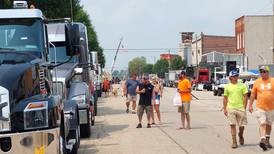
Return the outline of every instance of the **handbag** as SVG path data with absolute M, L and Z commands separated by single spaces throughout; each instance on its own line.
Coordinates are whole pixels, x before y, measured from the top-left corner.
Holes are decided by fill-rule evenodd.
M 176 93 L 173 98 L 173 105 L 176 107 L 182 106 L 182 103 L 180 94 L 177 92 Z

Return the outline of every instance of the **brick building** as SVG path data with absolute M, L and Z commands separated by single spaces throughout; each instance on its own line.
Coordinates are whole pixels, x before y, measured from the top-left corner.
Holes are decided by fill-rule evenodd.
M 200 63 L 203 55 L 213 52 L 215 52 L 227 54 L 235 54 L 236 52 L 236 38 L 233 36 L 226 36 L 208 35 L 204 35 L 202 32 L 200 36 L 198 36 L 196 35 L 193 40 L 192 43 L 192 65 L 196 65 L 195 66 Z
M 259 16 L 243 16 L 235 20 L 235 24 L 236 46 L 236 52 L 238 53 L 242 53 L 244 56 L 244 66 L 245 70 L 252 69 L 258 69 L 259 64 L 270 63 L 274 63 L 273 42 L 273 16 L 271 15 L 261 15 Z

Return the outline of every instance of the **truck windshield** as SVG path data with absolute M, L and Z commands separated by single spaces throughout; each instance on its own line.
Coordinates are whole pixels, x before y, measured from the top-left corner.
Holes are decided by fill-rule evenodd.
M 66 51 L 66 47 L 64 46 L 56 46 L 56 62 L 59 63 L 66 62 L 71 57 L 67 56 Z M 55 52 L 54 47 L 50 47 L 49 54 L 49 56 L 50 62 L 54 63 L 55 61 Z M 78 61 L 77 57 L 76 56 L 72 56 L 74 57 L 68 62 L 73 63 L 77 63 Z
M 31 54 L 37 57 L 42 58 L 43 46 L 44 39 L 43 34 L 43 28 L 42 21 L 39 19 L 1 19 L 0 22 L 0 51 L 13 51 Z

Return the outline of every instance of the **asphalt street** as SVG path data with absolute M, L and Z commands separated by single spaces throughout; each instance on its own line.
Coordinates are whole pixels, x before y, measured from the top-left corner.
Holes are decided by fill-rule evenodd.
M 92 153 L 109 154 L 165 154 L 170 153 L 174 154 L 185 153 L 197 154 L 242 153 L 250 154 L 255 153 L 274 153 L 274 148 L 264 152 L 258 146 L 259 139 L 258 124 L 254 116 L 247 112 L 248 120 L 244 136 L 245 138 L 245 146 L 240 146 L 236 149 L 231 149 L 231 138 L 229 126 L 226 119 L 222 111 L 222 97 L 218 96 L 213 96 L 213 92 L 201 91 L 193 91 L 193 95 L 200 99 L 199 100 L 195 99 L 192 100 L 190 113 L 192 128 L 191 130 L 175 130 L 180 124 L 180 114 L 177 113 L 177 108 L 173 106 L 172 99 L 175 92 L 175 88 L 165 88 L 163 97 L 161 103 L 162 125 L 153 125 L 152 128 L 146 128 L 146 117 L 143 118 L 143 128 L 137 129 L 136 127 L 138 123 L 137 114 L 125 113 L 125 98 L 120 96 L 116 97 L 112 96 L 106 97 L 103 96 L 98 103 L 98 115 L 96 118 L 95 126 L 92 127 L 92 134 L 90 138 L 81 140 L 81 146 L 79 150 L 79 154 L 88 154 Z M 273 134 L 271 138 L 274 145 Z

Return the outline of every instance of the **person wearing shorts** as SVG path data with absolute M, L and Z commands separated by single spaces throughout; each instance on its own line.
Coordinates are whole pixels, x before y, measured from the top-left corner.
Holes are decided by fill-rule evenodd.
M 162 123 L 161 121 L 160 106 L 160 100 L 162 96 L 163 90 L 162 86 L 161 85 L 157 79 L 156 77 L 153 77 L 151 82 L 154 87 L 155 95 L 155 102 L 152 102 L 151 114 L 152 124 L 155 124 L 154 113 L 155 110 L 157 115 L 157 117 L 160 125 Z
M 149 82 L 149 80 L 147 76 L 144 76 L 142 79 L 142 83 L 138 85 L 137 90 L 136 88 L 136 93 L 139 94 L 140 94 L 139 105 L 138 103 L 137 114 L 139 122 L 136 128 L 142 128 L 142 119 L 144 111 L 146 111 L 147 119 L 147 128 L 151 128 L 150 117 L 151 114 L 152 100 L 154 103 L 155 99 L 155 94 L 153 85 Z
M 190 117 L 189 113 L 190 109 L 191 93 L 191 85 L 190 81 L 186 78 L 186 72 L 184 71 L 182 71 L 179 76 L 180 81 L 179 81 L 177 90 L 181 97 L 182 102 L 182 106 L 178 108 L 178 112 L 182 113 L 181 114 L 181 126 L 177 128 L 178 130 L 181 129 L 191 129 L 190 122 Z M 187 124 L 185 128 L 185 120 Z
M 130 102 L 132 102 L 132 113 L 135 114 L 136 112 L 136 101 L 137 99 L 136 94 L 137 96 L 136 91 L 136 89 L 139 84 L 139 83 L 136 79 L 136 74 L 132 74 L 131 78 L 126 81 L 124 89 L 126 98 L 126 113 L 129 113 L 129 110 Z
M 239 127 L 239 134 L 238 132 L 240 146 L 244 144 L 244 139 L 243 135 L 244 131 L 244 127 L 247 123 L 246 111 L 247 101 L 247 95 L 248 91 L 246 86 L 242 83 L 238 82 L 238 80 L 239 74 L 237 70 L 233 70 L 229 73 L 229 77 L 230 83 L 225 86 L 224 92 L 223 107 L 224 111 L 223 109 L 224 114 L 227 118 L 230 126 L 232 138 L 232 143 L 231 147 L 233 148 L 237 148 L 238 147 L 236 134 L 237 134 L 236 127 L 237 124 Z
M 260 140 L 259 145 L 264 151 L 273 147 L 270 143 L 270 138 L 273 120 L 274 120 L 274 78 L 270 77 L 269 73 L 270 69 L 269 66 L 261 66 L 259 70 L 260 72 L 261 78 L 258 79 L 254 82 L 252 91 L 251 92 L 250 100 L 249 105 L 249 110 L 252 114 L 253 110 L 253 103 L 256 97 L 256 110 L 254 113 L 256 117 L 258 120 L 260 127 Z

